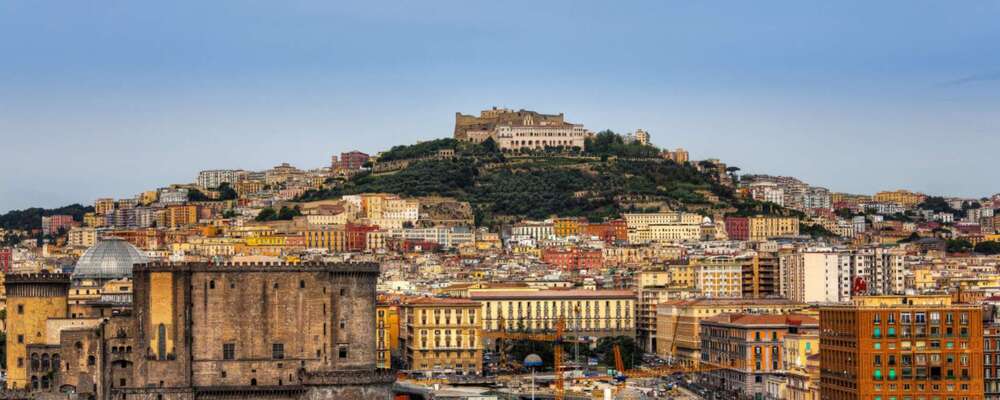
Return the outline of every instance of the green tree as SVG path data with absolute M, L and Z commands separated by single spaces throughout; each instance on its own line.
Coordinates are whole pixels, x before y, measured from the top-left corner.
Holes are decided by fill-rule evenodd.
M 187 197 L 188 201 L 196 202 L 200 202 L 211 201 L 212 199 L 207 196 L 199 190 L 193 188 L 188 190 Z
M 236 191 L 231 187 L 229 183 L 223 182 L 218 188 L 219 194 L 220 192 L 219 200 L 233 200 L 237 199 L 238 195 Z
M 613 337 L 606 337 L 599 339 L 595 351 L 600 357 L 601 363 L 608 366 L 615 366 L 615 362 L 613 349 L 615 345 L 619 346 L 623 364 L 626 369 L 633 369 L 641 354 L 638 349 L 634 339 L 627 336 L 615 336 Z
M 256 216 L 255 220 L 260 222 L 265 221 L 269 221 L 277 219 L 277 214 L 273 208 L 268 207 L 263 209 L 262 209 L 260 213 Z
M 979 243 L 975 245 L 974 250 L 975 252 L 987 255 L 991 255 L 1000 254 L 1000 242 L 994 241 L 985 241 Z
M 946 243 L 946 248 L 947 252 L 952 253 L 967 252 L 973 249 L 972 243 L 967 240 L 963 239 L 949 239 Z

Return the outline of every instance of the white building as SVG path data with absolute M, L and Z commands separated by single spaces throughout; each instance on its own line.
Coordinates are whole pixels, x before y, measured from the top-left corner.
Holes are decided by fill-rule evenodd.
M 223 183 L 227 183 L 231 185 L 239 181 L 242 177 L 246 175 L 246 172 L 241 170 L 222 170 L 210 170 L 200 171 L 197 178 L 197 185 L 206 189 L 214 189 L 219 187 Z
M 754 200 L 764 202 L 771 202 L 779 205 L 784 206 L 785 202 L 785 193 L 783 188 L 779 187 L 777 183 L 768 181 L 763 181 L 759 182 L 755 182 L 750 185 L 750 190 L 751 196 Z
M 554 236 L 554 227 L 552 223 L 546 222 L 537 222 L 527 221 L 513 225 L 511 231 L 511 235 L 515 237 L 529 237 L 536 240 L 543 240 Z
M 543 125 L 520 126 L 497 126 L 496 131 L 496 140 L 501 150 L 540 149 L 547 147 L 574 147 L 583 148 L 585 140 L 589 133 L 582 125 L 547 125 Z
M 826 248 L 827 249 L 804 249 L 798 252 L 783 255 L 779 258 L 781 274 L 780 293 L 792 301 L 812 303 L 849 301 L 851 284 L 850 275 L 850 258 L 841 252 Z

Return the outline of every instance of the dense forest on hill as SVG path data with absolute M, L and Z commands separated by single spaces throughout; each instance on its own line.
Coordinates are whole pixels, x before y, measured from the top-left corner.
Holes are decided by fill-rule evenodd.
M 0 216 L 0 228 L 11 230 L 32 230 L 41 228 L 41 217 L 45 216 L 60 215 L 72 215 L 74 220 L 78 221 L 82 221 L 83 215 L 94 210 L 92 206 L 85 206 L 78 204 L 73 204 L 66 206 L 52 209 L 34 208 L 30 208 L 22 210 L 14 210 Z
M 443 138 L 410 146 L 397 146 L 380 156 L 378 162 L 412 159 L 431 156 L 441 149 L 455 149 L 457 157 L 450 159 L 429 159 L 413 162 L 400 171 L 377 175 L 364 173 L 324 189 L 307 192 L 297 200 L 309 201 L 333 198 L 349 194 L 383 192 L 411 196 L 446 196 L 469 202 L 475 210 L 477 223 L 483 225 L 523 218 L 540 219 L 554 216 L 583 217 L 596 221 L 619 217 L 623 212 L 640 211 L 635 204 L 660 204 L 673 209 L 691 209 L 705 212 L 782 214 L 787 211 L 775 205 L 746 202 L 736 197 L 732 189 L 722 184 L 715 173 L 704 172 L 691 163 L 680 164 L 658 157 L 659 151 L 655 147 L 623 142 L 619 135 L 606 131 L 587 141 L 587 149 L 547 149 L 524 154 L 501 154 L 492 141 L 476 145 Z

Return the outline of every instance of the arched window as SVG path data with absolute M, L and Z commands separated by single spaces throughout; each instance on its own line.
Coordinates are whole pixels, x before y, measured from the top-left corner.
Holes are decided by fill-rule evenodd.
M 257 382 L 256 378 L 252 378 L 251 381 L 250 385 L 253 386 L 257 386 Z
M 37 390 L 39 387 L 38 377 L 36 376 L 32 376 L 31 379 L 31 387 L 33 390 Z
M 43 354 L 41 358 L 41 370 L 44 371 L 48 371 L 51 367 L 49 354 Z
M 48 389 L 49 387 L 49 378 L 47 375 L 43 375 L 41 379 L 41 389 Z
M 89 366 L 93 366 L 96 364 L 96 360 L 94 356 L 92 355 L 87 357 L 87 365 Z
M 37 371 L 39 368 L 39 355 L 36 353 L 32 353 L 30 357 L 30 367 L 32 371 Z
M 59 371 L 61 366 L 61 359 L 59 354 L 53 354 L 51 360 L 52 364 L 51 369 L 54 371 Z

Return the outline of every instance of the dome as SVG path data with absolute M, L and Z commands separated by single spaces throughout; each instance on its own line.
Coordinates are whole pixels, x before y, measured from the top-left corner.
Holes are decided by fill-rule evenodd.
M 114 279 L 132 276 L 132 268 L 134 264 L 148 262 L 147 258 L 134 246 L 123 239 L 111 238 L 100 240 L 83 254 L 77 262 L 72 275 L 73 279 Z

